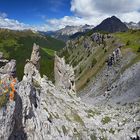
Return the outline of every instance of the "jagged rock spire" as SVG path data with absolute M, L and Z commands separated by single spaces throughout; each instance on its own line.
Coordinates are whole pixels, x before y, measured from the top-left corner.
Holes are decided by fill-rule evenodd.
M 40 49 L 39 45 L 36 45 L 34 42 L 33 47 L 33 48 L 30 61 L 38 68 L 36 69 L 39 69 L 39 65 L 40 55 L 39 49 Z
M 72 66 L 69 65 L 65 63 L 65 62 L 64 58 L 61 58 L 56 55 L 56 52 L 55 54 L 55 63 L 54 67 L 55 79 L 55 86 L 58 87 L 62 88 L 67 89 L 70 91 L 74 91 L 75 93 L 75 78 L 74 71 L 72 67 Z
M 16 92 L 15 97 L 15 101 L 9 102 L 4 107 L 0 109 L 0 140 L 56 140 L 54 139 L 63 140 L 88 139 L 90 140 L 95 139 L 99 139 L 104 138 L 113 140 L 128 139 L 139 139 L 140 135 L 139 125 L 139 100 L 133 104 L 133 103 L 129 102 L 124 107 L 124 102 L 122 102 L 123 108 L 122 110 L 121 105 L 117 100 L 115 106 L 111 103 L 115 101 L 114 95 L 113 100 L 107 99 L 109 98 L 99 97 L 99 100 L 97 96 L 94 98 L 95 104 L 103 101 L 103 104 L 101 106 L 95 105 L 95 107 L 84 103 L 78 98 L 75 96 L 71 96 L 70 93 L 76 93 L 71 91 L 75 89 L 74 76 L 74 72 L 72 67 L 66 64 L 64 58 L 60 58 L 55 54 L 55 73 L 56 87 L 45 77 L 39 79 L 40 74 L 36 67 L 36 64 L 29 60 L 25 67 L 25 76 L 26 80 L 23 80 L 17 84 Z M 114 88 L 114 93 L 119 95 L 119 99 L 121 102 L 120 94 L 116 93 L 119 91 L 118 88 L 125 92 L 124 87 L 129 88 L 125 85 L 129 78 L 131 78 L 129 85 L 133 82 L 134 74 L 135 78 L 139 82 L 139 75 L 140 64 L 127 71 L 121 76 L 121 80 L 116 82 L 121 84 L 121 88 L 118 86 Z M 127 99 L 131 101 L 131 97 L 130 100 L 127 95 L 123 100 Z M 90 99 L 86 97 L 85 99 L 90 103 Z M 107 131 L 102 132 L 101 129 L 105 129 Z M 107 103 L 110 100 L 111 105 Z M 130 93 L 127 93 L 128 95 L 132 92 L 129 89 Z M 131 75 L 128 78 L 127 74 Z M 131 84 L 133 88 L 134 84 Z M 137 92 L 139 95 L 139 89 Z M 36 62 L 40 61 L 38 59 Z M 139 87 L 139 83 L 137 86 Z M 137 130 L 136 132 L 133 130 Z
M 40 48 L 38 44 L 37 46 L 34 42 L 33 47 L 33 48 L 30 60 L 27 60 L 27 63 L 24 68 L 24 73 L 26 75 L 22 78 L 29 77 L 30 77 L 31 80 L 32 76 L 35 76 L 36 74 L 40 75 L 38 69 L 39 71 L 39 61 L 41 57 L 40 58 L 40 54 L 39 50 Z

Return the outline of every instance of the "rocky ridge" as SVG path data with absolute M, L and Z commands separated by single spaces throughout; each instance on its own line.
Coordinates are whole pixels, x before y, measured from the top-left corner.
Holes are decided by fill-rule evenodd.
M 130 23 L 125 22 L 126 26 L 130 29 L 140 29 L 140 22 L 137 23 L 133 22 L 128 22 Z
M 39 52 L 39 47 L 34 43 L 31 59 L 27 61 L 24 70 L 24 76 L 22 82 L 17 82 L 16 86 L 15 99 L 14 101 L 8 101 L 6 105 L 0 109 L 0 127 L 1 128 L 0 138 L 2 140 L 50 140 L 54 139 L 59 140 L 82 140 L 88 140 L 103 140 L 107 139 L 112 140 L 130 140 L 135 137 L 140 136 L 140 130 L 138 129 L 139 123 L 139 105 L 135 108 L 130 106 L 126 113 L 126 119 L 128 116 L 129 121 L 124 120 L 124 116 L 120 115 L 125 108 L 120 107 L 120 109 L 118 112 L 118 107 L 114 108 L 106 105 L 104 109 L 99 106 L 88 105 L 82 102 L 80 98 L 76 97 L 74 78 L 74 73 L 72 67 L 68 65 L 66 65 L 64 59 L 56 56 L 55 61 L 55 77 L 56 81 L 55 85 L 45 76 L 41 77 L 39 72 L 39 68 L 38 66 L 40 57 Z M 10 76 L 14 73 L 12 69 L 12 74 L 7 71 L 6 75 Z M 135 117 L 131 118 L 131 113 L 134 113 L 137 112 Z M 3 69 L 11 67 L 11 65 L 6 66 L 7 64 L 1 69 Z M 5 74 L 1 73 L 0 78 Z M 61 77 L 65 77 L 66 76 L 65 80 Z M 132 108 L 135 110 L 132 112 Z
M 51 36 L 57 39 L 59 39 L 65 41 L 69 40 L 70 37 L 77 34 L 78 33 L 83 33 L 92 29 L 93 28 L 95 27 L 92 25 L 81 25 L 79 26 L 66 26 L 63 28 L 59 30 L 55 31 L 50 31 L 46 33 L 46 34 Z

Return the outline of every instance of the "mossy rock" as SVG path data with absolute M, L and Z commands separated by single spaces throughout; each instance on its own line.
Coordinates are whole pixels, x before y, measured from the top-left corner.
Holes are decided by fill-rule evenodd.
M 77 113 L 73 113 L 73 117 L 74 121 L 75 121 L 82 125 L 83 127 L 84 125 L 84 123 L 82 119 Z
M 107 116 L 103 118 L 102 118 L 101 122 L 104 124 L 106 124 L 110 122 L 111 122 L 111 118 Z
M 63 125 L 62 124 L 62 128 L 64 135 L 68 135 L 66 134 L 68 133 L 66 127 Z
M 97 138 L 95 134 L 91 134 L 93 135 L 90 135 L 91 140 L 97 140 Z
M 88 109 L 90 110 L 86 110 L 88 117 L 88 118 L 93 117 L 96 115 L 97 115 L 101 114 L 96 110 L 94 110 Z
M 2 94 L 1 96 L 0 94 L 0 109 L 5 106 L 6 106 L 6 105 L 8 101 L 8 96 L 7 98 L 6 94 Z

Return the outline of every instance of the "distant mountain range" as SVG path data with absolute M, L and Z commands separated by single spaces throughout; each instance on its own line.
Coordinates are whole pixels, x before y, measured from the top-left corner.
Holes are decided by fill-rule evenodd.
M 70 39 L 76 39 L 74 38 L 79 37 L 91 32 L 91 33 L 96 32 L 114 33 L 117 32 L 124 32 L 128 30 L 129 29 L 140 29 L 140 22 L 136 23 L 132 22 L 126 23 L 127 22 L 122 22 L 120 19 L 115 16 L 114 16 L 107 18 L 100 23 L 100 24 L 95 27 L 92 25 L 87 25 L 87 24 L 83 26 L 82 25 L 80 26 L 66 26 L 66 27 L 56 31 L 40 32 L 46 35 L 48 35 L 57 39 L 61 40 L 66 41 Z
M 94 28 L 94 26 L 93 25 L 89 25 L 85 24 L 87 25 L 75 26 L 66 26 L 66 27 L 59 30 L 55 31 L 42 32 L 43 34 L 50 35 L 50 36 L 55 38 L 58 39 L 66 41 L 67 40 L 71 37 L 69 36 L 73 36 L 74 34 L 81 33 L 88 31 Z
M 117 32 L 123 32 L 128 30 L 128 28 L 121 20 L 114 16 L 111 17 L 104 20 L 97 26 L 92 30 L 95 32 L 96 32 L 100 31 L 112 33 Z
M 67 26 L 64 28 L 57 31 L 57 33 L 61 34 L 62 35 L 69 35 L 69 36 L 74 34 L 78 32 L 84 32 L 93 28 L 95 27 L 92 25 L 87 25 L 87 24 L 83 26 L 82 25 L 80 26 Z
M 138 23 L 132 22 L 128 22 L 130 23 L 125 22 L 126 26 L 130 29 L 140 29 L 140 20 Z

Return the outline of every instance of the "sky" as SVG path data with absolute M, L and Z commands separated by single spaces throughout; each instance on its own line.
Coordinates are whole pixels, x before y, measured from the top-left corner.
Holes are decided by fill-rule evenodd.
M 5 28 L 21 30 L 26 29 L 30 29 L 43 31 L 56 30 L 63 28 L 68 25 L 72 26 L 76 26 L 83 25 L 87 24 L 96 26 L 97 25 L 103 20 L 106 18 L 114 15 L 121 19 L 124 22 L 128 22 L 132 21 L 135 22 L 139 22 L 140 20 L 140 0 L 0 0 L 0 28 Z

